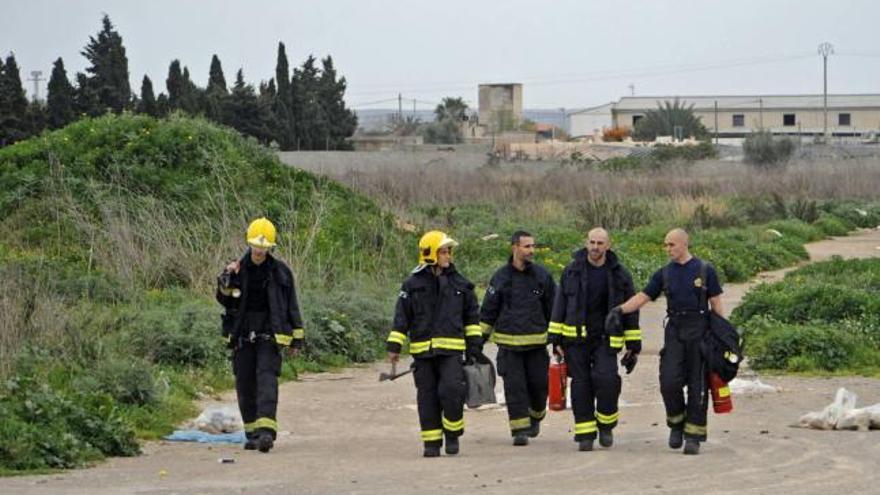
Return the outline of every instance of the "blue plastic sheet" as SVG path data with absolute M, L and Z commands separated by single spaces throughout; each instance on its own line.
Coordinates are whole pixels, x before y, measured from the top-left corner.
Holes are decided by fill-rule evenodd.
M 163 438 L 166 440 L 173 441 L 195 442 L 204 443 L 222 443 L 241 444 L 245 442 L 246 438 L 244 432 L 240 431 L 232 433 L 212 434 L 197 430 L 176 430 L 171 434 Z

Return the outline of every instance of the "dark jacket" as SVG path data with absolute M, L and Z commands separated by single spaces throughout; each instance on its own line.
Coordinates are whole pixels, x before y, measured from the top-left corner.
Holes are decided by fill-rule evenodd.
M 588 337 L 598 337 L 605 333 L 586 328 L 587 308 L 587 250 L 583 248 L 573 253 L 573 261 L 564 269 L 560 282 L 560 287 L 556 294 L 548 332 L 551 344 L 559 344 L 565 342 L 583 342 Z M 608 250 L 606 254 L 606 265 L 608 269 L 608 307 L 603 317 L 613 308 L 621 304 L 635 294 L 632 278 L 628 271 L 620 264 L 614 251 Z M 625 343 L 627 349 L 637 352 L 641 352 L 641 331 L 639 327 L 639 315 L 637 311 L 622 316 L 623 335 L 607 335 L 610 347 L 620 350 Z
M 497 270 L 490 280 L 481 308 L 480 323 L 483 333 L 499 346 L 515 350 L 542 347 L 547 345 L 547 329 L 553 305 L 556 287 L 552 277 L 543 266 L 528 262 L 522 272 L 513 267 L 511 258 L 505 266 Z
M 421 267 L 413 272 L 402 285 L 396 305 L 393 326 L 387 340 L 387 351 L 398 353 L 408 338 L 410 354 L 419 358 L 443 354 L 459 354 L 466 350 L 466 344 L 481 345 L 483 340 L 479 324 L 478 306 L 473 284 L 455 270 L 455 266 L 451 265 L 438 276 L 434 276 L 430 266 Z
M 266 288 L 269 309 L 268 326 L 278 344 L 297 348 L 301 348 L 304 340 L 304 332 L 300 310 L 298 304 L 293 275 L 289 267 L 281 260 L 268 255 L 265 263 L 269 263 L 269 275 Z M 239 298 L 219 284 L 216 293 L 216 300 L 227 309 L 223 317 L 222 334 L 227 343 L 234 343 L 240 336 L 249 291 L 247 253 L 240 261 L 240 271 L 236 274 L 231 274 L 231 286 L 240 288 Z

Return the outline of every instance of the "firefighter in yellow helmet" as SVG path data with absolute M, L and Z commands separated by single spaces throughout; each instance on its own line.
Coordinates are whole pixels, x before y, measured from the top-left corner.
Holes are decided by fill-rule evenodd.
M 462 355 L 475 356 L 482 353 L 483 338 L 479 324 L 479 311 L 473 285 L 457 271 L 452 263 L 452 248 L 459 244 L 441 231 L 432 231 L 423 235 L 419 243 L 419 264 L 403 283 L 396 305 L 393 327 L 387 339 L 388 360 L 397 364 L 403 346 L 409 340 L 409 351 L 413 358 L 414 378 L 417 389 L 417 403 L 425 457 L 438 457 L 445 437 L 445 451 L 449 456 L 459 453 L 459 438 L 464 432 L 463 408 L 465 389 Z
M 240 259 L 229 264 L 219 278 L 216 298 L 225 308 L 222 329 L 224 339 L 233 352 L 233 369 L 238 402 L 246 433 L 245 449 L 267 452 L 273 447 L 278 427 L 276 420 L 278 393 L 278 379 L 281 369 L 281 348 L 288 348 L 295 356 L 303 346 L 304 332 L 292 272 L 286 264 L 271 253 L 276 244 L 276 228 L 267 218 L 260 218 L 251 222 L 246 232 L 247 251 Z

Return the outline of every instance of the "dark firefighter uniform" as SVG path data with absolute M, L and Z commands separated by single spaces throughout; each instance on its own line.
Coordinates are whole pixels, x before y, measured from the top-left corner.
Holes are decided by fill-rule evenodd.
M 480 323 L 483 333 L 498 345 L 497 362 L 498 373 L 503 377 L 510 429 L 513 436 L 526 433 L 535 436 L 539 429 L 539 424 L 546 414 L 549 357 L 546 349 L 547 341 L 547 329 L 550 319 L 556 287 L 551 275 L 541 266 L 527 261 L 524 270 L 520 271 L 512 265 L 512 256 L 506 265 L 495 272 L 488 287 L 481 308 Z
M 667 302 L 667 319 L 664 332 L 664 346 L 660 353 L 660 379 L 661 391 L 667 415 L 667 425 L 673 430 L 683 431 L 684 437 L 704 442 L 707 435 L 708 382 L 706 365 L 700 350 L 700 342 L 708 328 L 708 305 L 707 300 L 722 293 L 716 272 L 712 266 L 693 256 L 686 264 L 672 262 L 655 272 L 643 292 L 653 300 L 665 291 Z M 688 388 L 686 402 L 683 389 Z
M 465 394 L 465 381 L 463 367 L 463 353 L 477 354 L 481 352 L 483 340 L 479 324 L 478 306 L 473 285 L 451 265 L 435 276 L 431 263 L 418 266 L 402 285 L 396 304 L 393 327 L 387 339 L 387 352 L 399 353 L 405 343 L 409 340 L 409 351 L 414 360 L 414 379 L 417 390 L 417 403 L 422 438 L 427 456 L 430 451 L 438 449 L 446 436 L 448 454 L 457 454 L 458 438 L 464 431 L 463 409 Z M 441 244 L 446 241 L 455 242 L 438 231 L 439 237 L 431 242 L 432 255 L 436 253 L 437 248 L 456 244 Z
M 617 354 L 625 345 L 627 349 L 637 353 L 641 351 L 641 334 L 638 311 L 623 316 L 621 329 L 605 331 L 605 319 L 609 311 L 635 294 L 631 275 L 618 261 L 616 254 L 609 249 L 606 253 L 606 262 L 598 268 L 589 263 L 586 249 L 580 249 L 573 254 L 573 260 L 563 272 L 556 295 L 549 327 L 550 342 L 563 347 L 571 381 L 571 399 L 575 422 L 575 442 L 594 441 L 599 429 L 610 431 L 618 424 L 618 400 L 621 389 L 621 379 L 617 370 Z
M 256 265 L 247 253 L 239 262 L 239 272 L 222 274 L 215 298 L 225 307 L 222 329 L 224 341 L 233 349 L 233 369 L 238 402 L 248 442 L 246 448 L 256 448 L 259 440 L 260 450 L 266 451 L 271 447 L 278 428 L 276 417 L 278 394 L 278 379 L 282 365 L 281 349 L 288 346 L 302 348 L 304 340 L 304 332 L 292 272 L 284 262 L 267 253 L 264 263 Z M 274 226 L 271 237 L 274 244 Z

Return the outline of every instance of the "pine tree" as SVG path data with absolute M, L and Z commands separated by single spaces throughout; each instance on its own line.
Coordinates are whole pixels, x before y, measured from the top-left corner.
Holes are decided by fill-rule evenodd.
M 69 82 L 62 58 L 59 57 L 54 63 L 52 72 L 48 82 L 47 95 L 47 124 L 50 129 L 55 129 L 63 127 L 76 119 L 76 112 L 74 107 L 75 89 Z
M 138 112 L 149 115 L 153 117 L 158 117 L 160 116 L 158 104 L 155 97 L 152 82 L 146 74 L 142 81 L 140 103 L 139 101 Z
M 243 134 L 252 136 L 264 144 L 268 144 L 272 137 L 268 124 L 270 120 L 270 115 L 267 108 L 261 105 L 253 86 L 244 82 L 243 69 L 238 69 L 236 81 L 229 98 L 224 113 L 226 117 L 226 124 L 236 129 Z
M 313 150 L 325 148 L 326 139 L 329 135 L 327 128 L 326 118 L 319 102 L 318 91 L 318 70 L 315 66 L 315 58 L 310 55 L 300 68 L 295 69 L 291 84 L 294 97 L 292 103 L 297 141 L 297 149 Z
M 0 71 L 0 147 L 28 138 L 31 134 L 28 126 L 27 115 L 28 103 L 21 82 L 19 69 L 14 55 L 10 53 L 6 59 Z
M 34 100 L 28 104 L 25 114 L 24 120 L 27 131 L 30 136 L 35 136 L 40 134 L 47 126 L 48 114 L 46 105 L 40 101 Z
M 109 17 L 105 14 L 102 20 L 102 30 L 98 33 L 97 38 L 91 36 L 89 42 L 81 53 L 92 65 L 85 70 L 90 75 L 85 80 L 87 84 L 79 89 L 87 89 L 96 95 L 98 106 L 88 109 L 88 113 L 94 115 L 103 113 L 105 109 L 110 109 L 116 113 L 120 113 L 123 109 L 130 108 L 131 102 L 131 92 L 129 80 L 128 63 L 121 36 L 114 29 Z
M 337 74 L 332 59 L 329 55 L 322 62 L 322 70 L 318 85 L 318 93 L 319 101 L 327 122 L 327 146 L 331 149 L 347 149 L 350 145 L 345 140 L 355 132 L 357 126 L 357 119 L 354 113 L 345 107 L 344 95 L 347 84 L 344 77 L 337 80 Z

